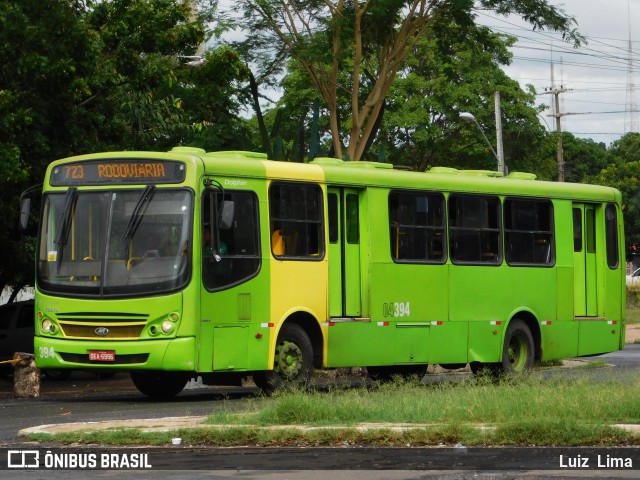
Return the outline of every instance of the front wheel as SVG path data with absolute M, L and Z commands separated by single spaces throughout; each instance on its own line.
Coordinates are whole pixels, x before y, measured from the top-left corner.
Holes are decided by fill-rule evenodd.
M 132 381 L 138 390 L 145 395 L 155 399 L 167 399 L 175 396 L 182 391 L 188 380 L 188 376 L 182 373 L 178 372 L 148 371 L 133 371 L 131 374 Z
M 254 372 L 253 378 L 256 385 L 265 393 L 269 394 L 278 389 L 302 386 L 308 383 L 313 373 L 313 347 L 307 334 L 298 324 L 285 324 L 279 333 L 275 349 L 274 370 Z

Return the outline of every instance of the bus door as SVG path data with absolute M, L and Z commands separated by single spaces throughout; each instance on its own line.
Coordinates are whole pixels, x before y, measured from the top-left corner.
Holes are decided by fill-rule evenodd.
M 328 192 L 329 243 L 329 313 L 331 318 L 347 318 L 360 317 L 362 313 L 361 296 L 360 223 L 360 200 L 361 192 L 355 189 L 347 188 L 329 187 Z
M 598 247 L 596 243 L 596 206 L 591 204 L 585 204 L 573 203 L 574 267 L 574 317 L 596 317 L 598 313 L 597 290 L 597 272 L 596 251 Z

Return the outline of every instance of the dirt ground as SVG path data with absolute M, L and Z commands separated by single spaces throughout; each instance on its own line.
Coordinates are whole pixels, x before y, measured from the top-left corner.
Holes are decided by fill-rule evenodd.
M 640 325 L 634 325 L 636 324 L 632 325 L 627 325 L 626 330 L 625 342 L 628 343 L 633 343 L 640 342 Z

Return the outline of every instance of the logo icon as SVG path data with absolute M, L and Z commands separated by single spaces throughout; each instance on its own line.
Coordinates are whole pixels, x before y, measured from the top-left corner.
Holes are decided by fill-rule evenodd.
M 7 455 L 7 468 L 39 468 L 40 464 L 39 459 L 39 451 L 35 450 L 8 450 Z
M 109 329 L 105 327 L 99 327 L 95 329 L 95 334 L 102 337 L 107 336 L 109 333 Z

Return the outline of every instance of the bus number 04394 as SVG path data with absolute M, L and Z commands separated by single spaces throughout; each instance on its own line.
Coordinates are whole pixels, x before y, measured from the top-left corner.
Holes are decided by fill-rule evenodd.
M 385 318 L 392 317 L 396 318 L 399 317 L 406 317 L 410 316 L 410 302 L 392 302 L 388 303 L 383 303 L 383 315 Z

